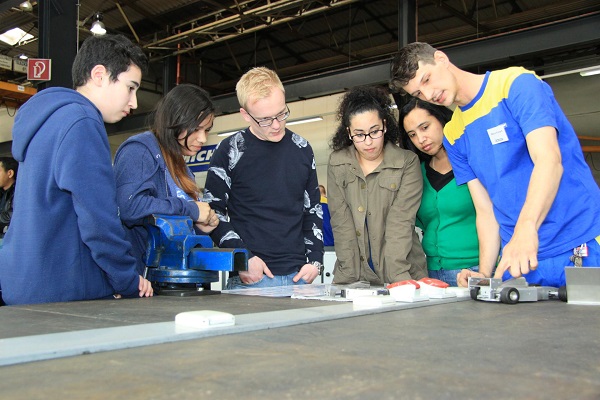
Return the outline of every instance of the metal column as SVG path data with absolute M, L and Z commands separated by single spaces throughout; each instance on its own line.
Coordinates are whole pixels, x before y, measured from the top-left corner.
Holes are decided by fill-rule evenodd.
M 39 57 L 51 59 L 51 80 L 38 84 L 38 91 L 48 87 L 59 86 L 72 88 L 72 83 L 71 70 L 74 59 L 77 53 L 77 31 L 78 27 L 77 12 L 77 2 L 70 0 L 41 0 L 39 3 Z

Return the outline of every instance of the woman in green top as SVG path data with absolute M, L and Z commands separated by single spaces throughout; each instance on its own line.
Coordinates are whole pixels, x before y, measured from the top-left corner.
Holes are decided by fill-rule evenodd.
M 423 229 L 422 245 L 427 257 L 428 277 L 439 279 L 453 286 L 457 286 L 456 276 L 463 269 L 478 270 L 479 248 L 476 227 L 476 218 L 475 209 L 467 185 L 457 186 L 449 159 L 443 144 L 443 127 L 451 118 L 452 112 L 445 107 L 434 105 L 414 98 L 401 109 L 399 118 L 401 143 L 403 147 L 415 152 L 420 159 L 424 183 L 422 200 L 417 215 L 416 225 Z

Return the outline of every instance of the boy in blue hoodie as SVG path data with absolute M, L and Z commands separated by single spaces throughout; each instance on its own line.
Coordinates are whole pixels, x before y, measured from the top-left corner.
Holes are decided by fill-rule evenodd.
M 12 152 L 19 165 L 20 184 L 16 189 L 13 217 L 0 254 L 0 281 L 3 299 L 7 305 L 98 299 L 116 296 L 153 296 L 151 284 L 138 273 L 118 215 L 115 181 L 111 164 L 111 154 L 104 123 L 116 123 L 137 107 L 136 92 L 140 85 L 142 73 L 147 67 L 147 59 L 140 48 L 123 36 L 106 35 L 87 38 L 76 57 L 72 69 L 74 90 L 58 87 L 49 88 L 38 93 L 20 108 L 14 122 Z

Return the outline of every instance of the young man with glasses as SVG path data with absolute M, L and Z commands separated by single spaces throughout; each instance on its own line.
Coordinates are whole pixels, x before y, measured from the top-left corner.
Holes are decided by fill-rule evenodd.
M 204 201 L 209 201 L 222 222 L 210 235 L 219 247 L 236 248 L 246 248 L 249 252 L 248 271 L 231 274 L 227 284 L 228 289 L 256 288 L 310 283 L 322 272 L 323 252 L 322 213 L 313 150 L 305 139 L 286 129 L 285 124 L 290 112 L 285 100 L 285 89 L 276 73 L 264 67 L 257 67 L 242 76 L 236 87 L 241 114 L 250 127 L 224 140 L 214 152 L 206 179 Z

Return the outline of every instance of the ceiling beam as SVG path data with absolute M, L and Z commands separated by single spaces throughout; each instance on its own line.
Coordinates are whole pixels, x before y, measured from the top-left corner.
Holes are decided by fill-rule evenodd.
M 140 7 L 136 4 L 136 0 L 121 0 L 118 2 L 115 1 L 115 5 L 103 10 L 104 14 L 113 11 L 118 10 L 117 3 L 122 7 L 126 7 L 130 8 L 136 12 L 144 17 L 144 22 L 150 22 L 160 29 L 164 28 L 164 27 L 169 25 L 169 20 L 164 18 L 163 18 L 161 14 L 153 14 L 148 10 L 142 7 Z
M 444 48 L 444 52 L 450 57 L 454 64 L 462 68 L 470 68 L 480 65 L 490 65 L 496 62 L 506 62 L 516 57 L 523 57 L 529 54 L 537 54 L 554 50 L 567 48 L 588 43 L 600 43 L 600 15 L 594 15 L 586 18 L 576 19 L 561 23 L 480 40 Z M 345 70 L 316 75 L 291 82 L 285 82 L 287 101 L 293 101 L 303 98 L 309 98 L 334 93 L 353 86 L 381 84 L 388 81 L 390 60 L 380 62 Z M 224 112 L 233 112 L 239 107 L 235 94 L 214 97 L 220 109 Z
M 600 141 L 600 134 L 598 137 L 592 136 L 586 136 L 578 135 L 578 139 L 581 140 L 599 141 Z
M 582 150 L 585 154 L 585 152 L 596 153 L 600 153 L 600 146 L 588 146 L 584 145 L 583 147 L 582 145 Z
M 486 26 L 478 22 L 471 17 L 462 13 L 458 11 L 454 8 L 446 3 L 445 1 L 441 1 L 437 6 L 445 10 L 453 16 L 459 19 L 469 25 L 479 30 L 487 31 L 488 30 Z M 476 12 L 473 8 L 470 13 L 472 16 Z M 476 2 L 472 5 L 475 6 Z
M 317 46 L 324 50 L 330 51 L 335 54 L 344 56 L 356 61 L 361 61 L 362 59 L 354 53 L 348 52 L 343 49 L 344 45 L 340 43 L 339 45 L 335 40 L 334 42 L 335 46 L 327 45 L 317 40 L 311 38 L 300 33 L 297 29 L 290 26 L 290 30 L 289 33 L 299 40 L 304 41 Z
M 458 45 L 442 48 L 456 65 L 462 68 L 471 68 L 475 66 L 509 62 L 515 58 L 523 58 L 532 54 L 538 55 L 544 52 L 557 51 L 583 45 L 597 46 L 600 42 L 600 14 L 596 14 L 544 26 L 469 42 Z M 287 100 L 291 102 L 303 98 L 309 98 L 334 93 L 358 85 L 386 84 L 389 76 L 389 59 L 364 66 L 309 76 L 301 79 L 285 82 Z M 125 119 L 119 123 L 106 126 L 110 134 L 141 130 L 145 125 L 145 115 L 139 114 Z M 234 93 L 226 95 L 212 97 L 218 107 L 224 113 L 238 112 L 239 106 Z M 0 153 L 10 152 L 11 142 L 0 143 Z
M 383 21 L 372 13 L 370 9 L 363 7 L 362 10 L 372 19 L 370 20 L 374 22 L 382 28 L 391 36 L 394 41 L 398 40 L 397 30 L 391 29 L 383 23 Z
M 359 0 L 338 0 L 326 7 L 322 7 L 305 11 L 299 16 L 289 16 L 276 19 L 268 24 L 260 25 L 237 31 L 234 33 L 223 33 L 223 36 L 194 45 L 188 48 L 176 51 L 169 55 L 176 55 L 181 54 L 198 49 L 207 47 L 217 43 L 235 38 L 262 30 L 269 27 L 297 20 L 298 18 L 308 16 L 327 11 L 334 7 L 341 7 L 351 3 L 357 2 Z M 145 46 L 148 47 L 168 43 L 179 40 L 184 40 L 190 35 L 205 34 L 212 31 L 222 29 L 226 26 L 232 27 L 241 22 L 231 17 L 229 17 L 222 20 L 189 30 L 170 37 L 158 40 Z M 243 15 L 263 16 L 269 13 L 264 9 L 268 6 L 259 7 L 260 11 L 252 10 L 252 13 L 248 12 Z M 291 7 L 300 1 L 295 0 L 291 0 L 284 3 L 281 7 Z M 279 4 L 283 2 L 272 3 Z

